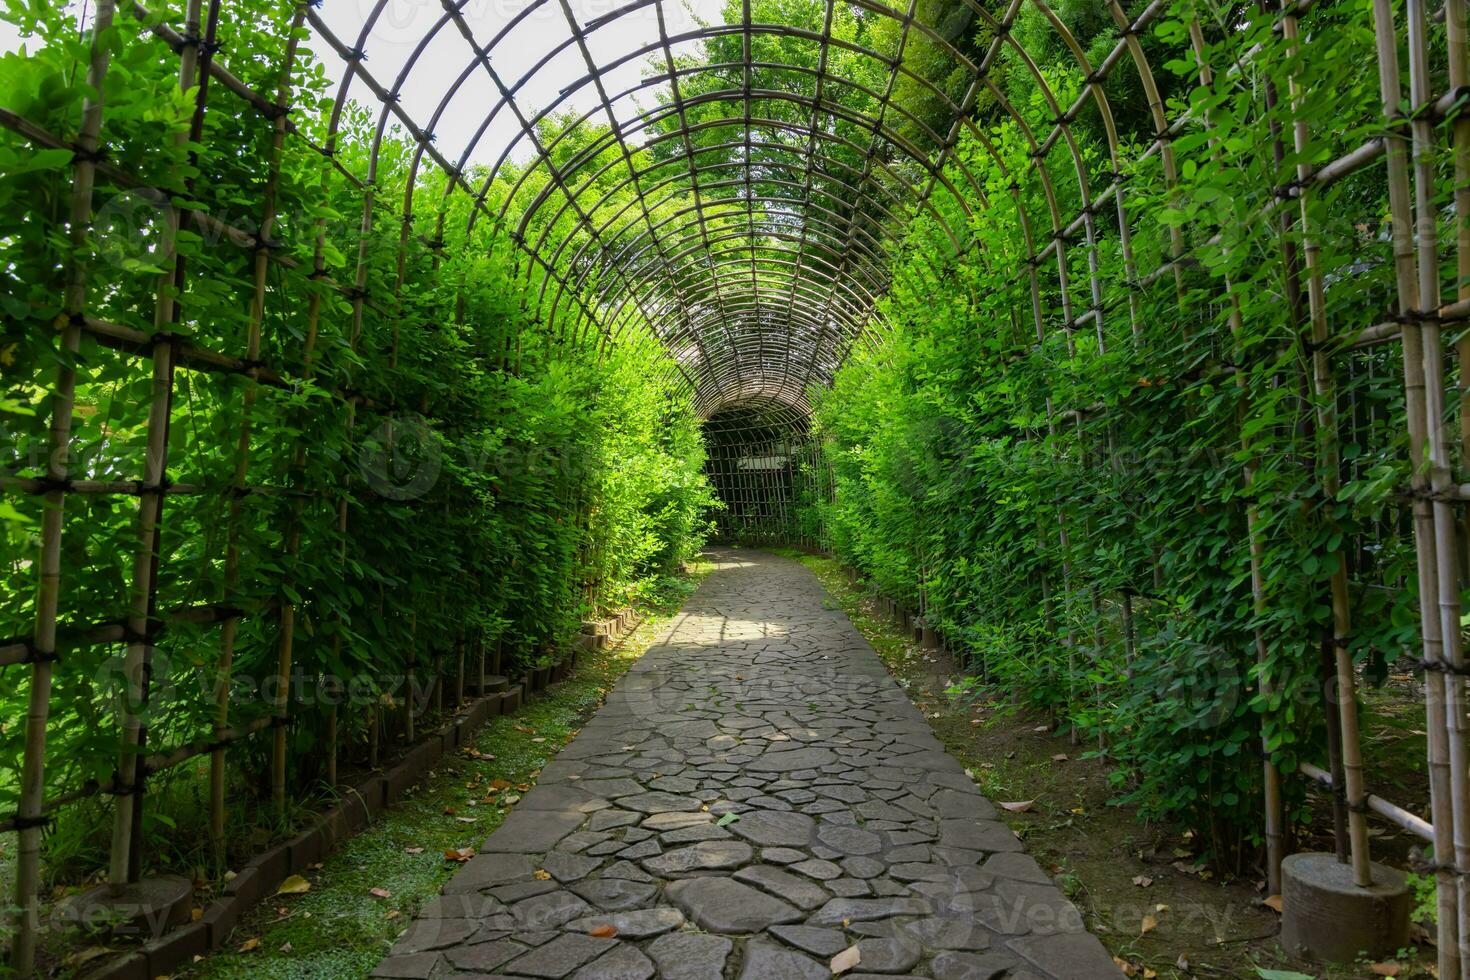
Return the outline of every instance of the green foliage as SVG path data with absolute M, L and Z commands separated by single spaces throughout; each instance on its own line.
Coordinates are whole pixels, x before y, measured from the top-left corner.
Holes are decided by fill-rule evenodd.
M 667 352 L 635 321 L 616 342 L 547 330 L 525 300 L 539 289 L 506 235 L 430 167 L 411 172 L 415 144 L 391 131 L 373 158 L 374 115 L 348 105 L 332 161 L 293 136 L 274 159 L 272 121 L 219 85 L 211 89 L 198 142 L 175 142 L 193 113 L 193 98 L 178 92 L 178 58 L 128 12 L 100 40 L 111 50 L 101 139 L 108 161 L 97 182 L 93 235 L 77 252 L 65 235 L 73 172 L 70 151 L 37 152 L 17 135 L 0 136 L 0 240 L 3 472 L 23 478 L 44 476 L 59 368 L 77 370 L 69 469 L 74 479 L 132 482 L 142 477 L 153 367 L 144 350 L 85 332 L 75 358 L 58 351 L 58 312 L 70 269 L 86 276 L 88 316 L 151 336 L 161 275 L 174 266 L 163 245 L 169 210 L 109 176 L 120 171 L 168 192 L 184 214 L 177 247 L 186 271 L 173 330 L 190 347 L 243 358 L 255 305 L 254 253 L 188 216 L 196 210 L 242 230 L 261 226 L 264 187 L 274 192 L 273 251 L 259 312 L 260 360 L 281 383 L 261 383 L 185 360 L 175 374 L 168 435 L 167 479 L 193 489 L 165 497 L 154 606 L 160 615 L 218 602 L 243 610 L 229 673 L 221 675 L 219 625 L 178 624 L 162 633 L 153 652 L 147 751 L 160 752 L 211 736 L 216 682 L 231 684 L 231 724 L 247 725 L 270 713 L 285 609 L 293 611 L 290 784 L 307 801 L 323 772 L 333 685 L 348 685 L 338 719 L 346 766 L 363 760 L 374 705 L 390 739 L 401 733 L 401 709 L 421 710 L 435 676 L 446 686 L 482 653 L 506 675 L 564 655 L 581 621 L 654 595 L 703 544 L 710 497 L 698 420 Z M 119 644 L 64 643 L 56 668 L 46 747 L 48 799 L 113 773 L 119 752 Z M 136 496 L 71 492 L 65 497 L 60 618 L 64 634 L 127 615 L 139 546 Z M 7 109 L 69 141 L 79 125 L 88 47 L 63 11 L 13 5 L 11 15 L 33 34 L 24 53 L 0 57 Z M 0 500 L 0 636 L 29 637 L 36 621 L 38 531 L 45 498 L 17 491 Z M 197 762 L 150 782 L 147 859 L 176 863 L 206 836 Z M 249 53 L 231 66 L 257 92 L 278 90 L 295 3 L 231 11 L 229 49 Z M 29 666 L 0 667 L 0 813 L 16 807 Z M 232 825 L 267 822 L 255 803 L 268 794 L 269 731 L 230 748 Z M 81 826 L 56 835 L 52 871 L 60 877 L 93 873 L 106 844 L 106 806 L 67 810 Z M 320 141 L 331 106 L 325 74 L 304 47 L 291 76 L 292 125 Z M 422 206 L 406 228 L 401 214 L 410 184 Z M 346 176 L 374 172 L 372 195 Z M 241 465 L 248 494 L 232 490 Z
M 1335 354 L 1341 492 L 1324 494 L 1326 461 L 1309 380 L 1308 326 L 1300 282 L 1286 282 L 1287 252 L 1301 256 L 1303 212 L 1315 234 L 1332 336 L 1346 338 L 1380 317 L 1394 286 L 1382 253 L 1383 183 L 1361 174 L 1284 207 L 1273 191 L 1296 177 L 1289 133 L 1299 117 L 1310 121 L 1312 163 L 1356 148 L 1376 131 L 1380 112 L 1371 82 L 1353 67 L 1372 60 L 1372 38 L 1348 12 L 1326 12 L 1295 54 L 1267 18 L 1239 8 L 1229 30 L 1206 17 L 1204 57 L 1217 68 L 1211 85 L 1201 85 L 1184 22 L 1196 5 L 1179 2 L 1143 41 L 1176 53 L 1159 86 L 1173 97 L 1168 118 L 1190 117 L 1172 146 L 1177 178 L 1139 150 L 1153 135 L 1147 112 L 1120 112 L 1119 155 L 1112 157 L 1101 126 L 1081 125 L 1075 157 L 1061 139 L 1040 159 L 1032 151 L 1055 117 L 1028 67 L 1006 54 L 995 67 L 1026 126 L 982 103 L 987 146 L 967 134 L 957 152 L 979 173 L 986 200 L 967 188 L 972 241 L 957 255 L 932 217 L 913 221 L 883 310 L 892 334 L 882 348 L 855 351 L 829 390 L 812 390 L 823 454 L 834 471 L 835 498 L 811 505 L 838 555 L 863 569 L 885 593 L 926 611 L 986 684 L 1056 713 L 1107 748 L 1121 799 L 1138 804 L 1142 816 L 1191 826 L 1220 858 L 1240 857 L 1259 839 L 1262 747 L 1285 772 L 1301 757 L 1321 762 L 1321 643 L 1331 632 L 1329 579 L 1345 560 L 1354 619 L 1350 647 L 1371 679 L 1418 640 L 1412 545 L 1396 490 L 1408 484 L 1399 351 L 1380 346 Z M 1095 194 L 1120 167 L 1131 237 L 1124 252 L 1113 202 L 1101 208 L 1091 237 L 1082 229 L 1030 269 L 1025 259 L 1083 207 L 1076 176 L 1087 175 Z M 1082 89 L 1074 57 L 1031 7 L 1018 26 L 1064 106 Z M 1063 3 L 1056 8 L 1087 51 L 1111 50 L 1117 27 L 1087 13 L 1097 5 Z M 1253 593 L 1247 511 L 1253 511 L 1261 574 L 1259 603 Z M 1305 95 L 1299 105 L 1261 99 L 1268 86 L 1285 93 L 1293 80 Z M 1125 71 L 1106 85 L 1121 105 L 1139 80 Z M 1178 243 L 1192 250 L 1199 262 L 1167 269 Z M 966 221 L 953 199 L 937 199 L 950 221 Z

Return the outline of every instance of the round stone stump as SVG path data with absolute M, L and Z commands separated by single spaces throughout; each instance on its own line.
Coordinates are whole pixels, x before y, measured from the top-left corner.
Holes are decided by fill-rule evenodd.
M 1298 853 L 1285 858 L 1282 868 L 1282 916 L 1281 943 L 1290 956 L 1322 962 L 1351 962 L 1363 954 L 1372 959 L 1383 958 L 1408 945 L 1409 917 L 1412 901 L 1402 872 L 1375 864 L 1371 866 L 1374 885 L 1360 888 L 1354 884 L 1350 865 L 1339 863 L 1332 853 Z
M 80 929 L 87 934 L 116 938 L 157 939 L 173 928 L 189 921 L 192 904 L 193 884 L 189 879 L 179 876 L 159 876 L 117 887 L 107 884 L 97 886 L 73 897 L 58 907 L 57 916 L 66 924 Z

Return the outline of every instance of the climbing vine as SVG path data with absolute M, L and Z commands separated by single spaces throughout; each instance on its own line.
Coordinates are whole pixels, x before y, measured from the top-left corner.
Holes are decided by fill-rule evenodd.
M 1113 760 L 1120 800 L 1200 831 L 1219 857 L 1238 857 L 1261 839 L 1261 748 L 1285 772 L 1319 756 L 1333 573 L 1346 561 L 1353 622 L 1349 648 L 1370 681 L 1418 644 L 1413 552 L 1401 494 L 1409 479 L 1399 349 L 1351 344 L 1391 306 L 1392 270 L 1385 261 L 1386 197 L 1380 176 L 1363 172 L 1304 198 L 1278 193 L 1297 178 L 1292 125 L 1310 124 L 1305 163 L 1325 163 L 1371 139 L 1383 124 L 1373 80 L 1354 68 L 1373 59 L 1371 20 L 1363 3 L 1333 5 L 1293 51 L 1275 16 L 1247 5 L 1176 2 L 1143 41 L 1179 54 L 1156 83 L 1168 95 L 1168 118 L 1188 120 L 1169 142 L 1171 161 L 1143 150 L 1154 137 L 1135 72 L 1117 71 L 1105 87 L 1125 122 L 1115 159 L 1095 113 L 1079 119 L 1076 158 L 1060 139 L 1037 162 L 1033 134 L 1045 134 L 1055 113 L 1018 59 L 1002 57 L 996 74 L 1031 131 L 983 105 L 978 115 L 988 147 L 966 135 L 959 151 L 988 176 L 970 195 L 972 243 L 957 254 L 928 219 L 913 224 L 883 311 L 893 334 L 881 348 L 850 358 L 830 390 L 812 392 L 825 456 L 835 471 L 836 497 L 819 507 L 835 550 L 945 633 L 979 683 L 1056 714 Z M 1338 375 L 1334 408 L 1340 464 L 1324 456 L 1304 294 L 1304 220 L 1322 270 Z M 1116 158 L 1131 238 L 1124 249 L 1111 200 L 1037 262 L 1029 258 L 1055 237 L 1043 215 L 1086 213 L 1076 172 L 1094 188 L 1107 187 Z M 1018 23 L 1064 106 L 1080 92 L 1076 62 L 1032 12 Z M 1077 4 L 1059 8 L 1084 48 L 1107 49 L 1117 34 Z M 1191 46 L 1190 18 L 1203 22 L 1201 45 Z M 1252 545 L 1257 549 L 1258 595 L 1252 590 Z M 1323 490 L 1329 465 L 1341 487 Z
M 332 91 L 289 2 L 234 9 L 220 39 L 236 78 L 253 92 L 289 97 L 291 138 L 278 140 L 274 117 L 214 81 L 201 111 L 194 91 L 179 91 L 179 56 L 128 9 L 97 40 L 111 57 L 100 93 L 84 84 L 91 45 L 63 7 L 10 5 L 26 49 L 0 58 L 6 109 L 61 144 L 44 150 L 13 130 L 0 137 L 0 227 L 5 497 L 0 634 L 26 646 L 38 617 L 37 558 L 51 490 L 64 489 L 58 641 L 47 724 L 45 798 L 81 793 L 115 778 L 126 687 L 123 624 L 133 602 L 140 547 L 154 555 L 146 703 L 147 752 L 166 752 L 220 732 L 220 689 L 235 729 L 285 714 L 291 806 L 311 804 L 336 766 L 364 766 L 414 732 L 416 714 L 452 700 L 486 668 L 510 676 L 564 659 L 581 624 L 651 596 L 702 546 L 711 504 L 697 416 L 665 350 L 637 323 L 619 337 L 551 331 L 539 320 L 525 258 L 471 196 L 451 191 L 443 172 L 410 167 L 417 145 L 395 129 L 374 145 L 375 115 L 352 103 L 332 130 Z M 203 769 L 190 764 L 155 775 L 144 811 L 144 864 L 194 868 L 208 854 Z M 92 874 L 104 861 L 110 832 L 107 807 L 97 798 L 63 810 L 48 844 L 48 872 L 60 881 Z M 226 779 L 231 820 L 280 826 L 261 805 L 273 792 L 270 730 L 233 742 Z M 26 662 L 0 667 L 0 814 L 16 811 L 26 739 Z M 77 158 L 70 146 L 88 97 L 104 103 L 91 231 L 78 246 L 66 233 Z M 166 425 L 166 467 L 157 541 L 139 541 L 140 481 L 158 425 Z M 61 372 L 76 371 L 65 486 L 47 480 Z M 61 344 L 67 279 L 76 272 L 86 281 L 85 323 L 74 355 Z M 157 411 L 156 344 L 163 335 L 176 363 L 162 416 Z M 160 294 L 175 300 L 179 316 L 160 328 L 154 318 Z M 240 831 L 221 858 L 236 859 L 252 838 Z M 198 138 L 177 139 L 198 112 Z M 280 676 L 283 641 L 290 651 L 289 676 Z

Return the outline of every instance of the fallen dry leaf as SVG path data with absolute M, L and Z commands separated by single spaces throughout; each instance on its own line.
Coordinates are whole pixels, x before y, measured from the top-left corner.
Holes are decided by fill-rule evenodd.
M 1281 895 L 1272 895 L 1262 900 L 1263 905 L 1270 908 L 1279 914 L 1283 908 L 1283 900 Z
M 1052 761 L 1062 762 L 1063 761 L 1069 761 L 1069 756 L 1065 753 L 1058 753 L 1051 756 Z
M 544 869 L 537 869 L 533 874 L 533 878 L 542 881 L 550 880 L 552 876 L 549 872 Z
M 1034 800 L 1025 800 L 1027 801 L 1003 802 L 997 804 L 1004 809 L 1013 812 L 1029 812 L 1033 808 Z
M 1157 928 L 1158 921 L 1154 915 L 1145 915 L 1142 919 L 1140 932 L 1140 936 L 1145 935 Z
M 467 847 L 456 849 L 445 849 L 444 856 L 446 860 L 462 863 L 469 861 L 475 855 L 475 849 Z
M 279 946 L 279 952 L 288 954 L 293 951 L 293 945 L 288 941 Z
M 613 925 L 604 924 L 596 927 L 589 931 L 589 935 L 596 938 L 614 938 L 618 933 L 617 929 Z
M 381 899 L 386 899 L 391 897 L 391 892 L 387 889 L 379 887 L 370 888 L 370 894 L 375 897 Z
M 405 853 L 415 855 L 423 853 L 426 848 L 420 847 L 405 847 Z
M 275 894 L 287 895 L 304 894 L 310 890 L 311 886 L 310 882 L 300 875 L 291 875 L 282 881 Z
M 836 954 L 831 960 L 829 966 L 832 975 L 839 975 L 856 967 L 862 961 L 859 946 L 853 945 Z
M 1400 975 L 1402 971 L 1402 966 L 1398 962 L 1392 961 L 1385 961 L 1371 964 L 1369 968 L 1371 973 L 1376 976 L 1389 977 L 1396 977 Z
M 67 965 L 76 966 L 84 964 L 100 957 L 109 955 L 113 951 L 107 947 L 99 946 L 94 946 L 72 954 L 66 957 L 64 961 Z
M 1151 886 L 1153 882 L 1152 878 L 1144 875 L 1140 875 L 1132 878 L 1132 882 L 1135 886 L 1146 888 Z
M 238 947 L 237 951 L 243 953 L 250 952 L 258 948 L 260 942 L 259 938 L 252 937 L 244 942 Z

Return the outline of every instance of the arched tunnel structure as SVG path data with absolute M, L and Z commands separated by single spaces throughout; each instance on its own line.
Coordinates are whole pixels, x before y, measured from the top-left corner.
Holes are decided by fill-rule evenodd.
M 1438 976 L 1470 978 L 1470 757 L 1463 590 L 1470 573 L 1470 44 L 1466 0 L 624 0 L 91 3 L 11 5 L 0 66 L 0 279 L 4 280 L 0 596 L 0 832 L 15 835 L 12 963 L 22 977 L 44 965 L 43 895 L 104 873 L 59 850 L 50 828 L 72 819 L 122 888 L 158 864 L 240 863 L 228 819 L 277 827 L 295 796 L 316 802 L 455 711 L 490 681 L 549 671 L 620 611 L 650 600 L 709 539 L 830 554 L 954 658 L 955 671 L 1099 744 L 1130 807 L 1188 831 L 1212 859 L 1280 895 L 1287 852 L 1329 848 L 1356 889 L 1388 873 L 1370 859 L 1370 821 L 1388 821 L 1393 862 L 1435 880 Z M 1421 720 L 1379 729 L 1396 691 Z

